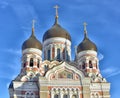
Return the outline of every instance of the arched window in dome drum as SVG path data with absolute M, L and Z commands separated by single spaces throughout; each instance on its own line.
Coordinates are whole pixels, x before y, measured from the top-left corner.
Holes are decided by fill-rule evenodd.
M 66 61 L 69 61 L 70 59 L 70 57 L 67 50 L 66 51 Z
M 85 69 L 85 62 L 82 62 L 82 69 Z
M 57 60 L 61 61 L 60 60 L 60 49 L 58 47 L 57 52 Z
M 50 60 L 50 56 L 51 54 L 49 49 L 48 51 L 48 55 L 47 53 L 48 57 L 47 59 Z
M 92 61 L 89 61 L 89 68 L 93 68 Z
M 40 62 L 39 58 L 38 60 L 37 58 L 37 66 L 39 69 Z
M 30 67 L 33 67 L 33 58 L 30 58 Z
M 26 65 L 26 60 L 24 60 L 23 62 L 23 66 L 25 69 Z

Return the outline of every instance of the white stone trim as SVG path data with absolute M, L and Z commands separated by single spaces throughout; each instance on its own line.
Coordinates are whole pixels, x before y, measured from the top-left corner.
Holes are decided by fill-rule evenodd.
M 45 46 L 52 43 L 57 42 L 61 42 L 65 43 L 66 41 L 67 45 L 71 46 L 71 41 L 65 38 L 57 37 L 53 37 L 55 38 L 50 38 L 46 40 L 43 42 L 43 46 Z
M 79 57 L 80 57 L 84 55 L 91 54 L 95 56 L 97 56 L 97 52 L 92 50 L 87 50 L 85 51 L 80 52 L 76 55 Z
M 22 53 L 23 55 L 28 53 L 32 53 L 33 52 L 41 56 L 42 54 L 42 50 L 41 50 L 34 48 L 28 48 L 22 51 Z

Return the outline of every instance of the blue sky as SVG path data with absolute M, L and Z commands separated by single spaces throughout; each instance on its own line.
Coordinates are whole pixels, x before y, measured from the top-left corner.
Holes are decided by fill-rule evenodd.
M 3 98 L 9 98 L 8 90 L 8 86 L 11 80 L 15 78 L 18 74 L 20 72 L 21 64 L 21 47 L 23 42 L 30 36 L 31 32 L 31 28 L 32 20 L 35 19 L 36 21 L 35 27 L 35 31 L 37 38 L 41 41 L 42 41 L 42 37 L 45 31 L 51 27 L 53 25 L 54 21 L 55 11 L 53 8 L 56 4 L 60 6 L 59 11 L 59 22 L 61 25 L 63 27 L 71 34 L 72 38 L 72 55 L 74 59 L 74 49 L 73 47 L 77 45 L 82 41 L 83 37 L 83 22 L 87 22 L 88 26 L 87 27 L 88 35 L 91 40 L 95 42 L 98 48 L 98 52 L 100 60 L 100 69 L 102 74 L 111 84 L 111 98 L 117 98 L 119 97 L 120 89 L 120 64 L 119 60 L 120 50 L 120 0 L 0 0 L 0 97 Z

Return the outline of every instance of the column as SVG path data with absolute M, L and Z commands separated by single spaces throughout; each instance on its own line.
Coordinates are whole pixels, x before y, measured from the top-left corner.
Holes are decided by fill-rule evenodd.
M 51 90 L 51 98 L 54 98 L 54 92 L 55 91 Z
M 54 59 L 52 57 L 52 45 L 49 46 L 50 52 L 50 60 Z
M 54 53 L 55 57 L 55 61 L 56 60 L 57 54 L 57 48 L 56 43 L 54 49 L 55 47 L 55 55 Z
M 63 98 L 63 89 L 61 87 L 60 92 L 60 97 L 58 98 Z

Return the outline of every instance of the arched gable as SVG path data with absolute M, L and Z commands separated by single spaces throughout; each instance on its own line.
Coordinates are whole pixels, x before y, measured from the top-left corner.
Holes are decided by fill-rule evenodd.
M 61 63 L 60 65 L 58 65 L 52 69 L 48 71 L 45 75 L 45 77 L 49 80 L 54 80 L 63 79 L 67 79 L 80 80 L 84 78 L 84 73 L 76 68 L 77 67 L 72 66 L 65 62 Z

